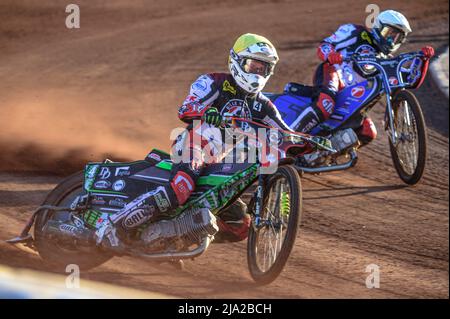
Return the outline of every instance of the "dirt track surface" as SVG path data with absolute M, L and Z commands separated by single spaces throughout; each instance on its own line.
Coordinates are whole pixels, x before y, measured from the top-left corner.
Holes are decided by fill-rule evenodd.
M 192 81 L 201 73 L 226 70 L 227 53 L 235 38 L 243 32 L 263 33 L 278 46 L 281 61 L 266 90 L 279 91 L 287 81 L 309 82 L 317 61 L 314 56 L 316 43 L 343 22 L 364 22 L 366 3 L 317 1 L 221 1 L 219 5 L 201 1 L 164 2 L 142 1 L 132 5 L 123 0 L 103 1 L 77 1 L 81 9 L 81 30 L 67 30 L 65 26 L 64 1 L 21 1 L 5 0 L 0 3 L 0 139 L 0 240 L 6 239 L 18 233 L 29 214 L 62 178 L 45 172 L 67 173 L 81 169 L 85 161 L 102 159 L 107 156 L 115 160 L 143 158 L 151 146 L 168 149 L 170 129 L 179 126 L 176 112 Z M 440 107 L 447 103 L 428 81 L 416 94 L 422 103 L 429 128 L 428 165 L 422 182 L 414 187 L 404 187 L 391 164 L 386 135 L 381 129 L 382 105 L 374 109 L 373 116 L 380 133 L 377 140 L 361 150 L 358 165 L 347 172 L 303 177 L 304 210 L 300 232 L 290 259 L 284 271 L 276 281 L 265 288 L 253 285 L 247 270 L 245 253 L 246 243 L 212 245 L 204 255 L 194 261 L 188 261 L 184 272 L 132 258 L 116 258 L 81 277 L 185 297 L 324 298 L 371 298 L 448 297 L 448 224 L 448 108 Z M 410 19 L 414 32 L 404 50 L 415 50 L 428 43 L 438 47 L 448 44 L 448 1 L 394 1 L 377 1 L 382 9 L 392 8 L 402 10 Z M 0 264 L 48 271 L 39 258 L 0 243 Z M 376 263 L 381 269 L 381 288 L 366 289 L 366 266 Z

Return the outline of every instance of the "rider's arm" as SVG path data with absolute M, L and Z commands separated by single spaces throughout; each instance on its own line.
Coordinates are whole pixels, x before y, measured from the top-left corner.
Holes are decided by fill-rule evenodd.
M 263 103 L 265 112 L 263 112 L 263 116 L 262 120 L 272 127 L 278 128 L 284 130 L 293 132 L 293 131 L 285 122 L 282 118 L 281 115 L 275 105 L 266 97 L 262 95 L 261 94 L 260 101 Z
M 346 24 L 339 27 L 337 31 L 330 36 L 324 39 L 320 44 L 317 50 L 317 56 L 321 61 L 326 62 L 330 54 L 338 51 L 358 41 L 356 32 L 357 30 L 356 26 L 352 24 Z
M 189 124 L 192 120 L 201 118 L 206 109 L 210 107 L 219 95 L 219 91 L 216 86 L 213 78 L 209 75 L 201 75 L 191 86 L 190 92 L 186 99 L 183 103 L 179 110 L 179 119 Z
M 335 47 L 331 44 L 326 42 L 322 42 L 317 49 L 317 55 L 319 59 L 323 62 L 326 62 L 330 53 L 333 52 L 335 52 Z

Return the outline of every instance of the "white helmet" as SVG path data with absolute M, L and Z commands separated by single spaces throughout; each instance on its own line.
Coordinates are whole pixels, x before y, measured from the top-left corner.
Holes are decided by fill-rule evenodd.
M 279 59 L 275 48 L 271 42 L 263 36 L 247 33 L 239 37 L 230 51 L 229 61 L 228 64 L 231 74 L 238 85 L 245 91 L 249 93 L 257 93 L 261 91 L 272 74 L 275 66 Z
M 385 54 L 389 54 L 394 52 L 399 49 L 402 43 L 404 43 L 408 34 L 412 31 L 410 25 L 408 21 L 404 15 L 396 11 L 392 10 L 387 10 L 380 13 L 375 19 L 372 31 L 373 36 L 376 44 L 381 51 Z

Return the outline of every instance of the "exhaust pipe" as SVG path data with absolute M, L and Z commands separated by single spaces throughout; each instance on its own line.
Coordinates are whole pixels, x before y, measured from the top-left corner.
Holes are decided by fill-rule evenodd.
M 184 252 L 170 252 L 164 253 L 148 254 L 144 254 L 140 252 L 134 251 L 130 254 L 137 256 L 145 258 L 149 260 L 158 261 L 164 261 L 176 259 L 189 259 L 197 257 L 204 253 L 207 249 L 212 241 L 213 236 L 206 236 L 203 240 L 200 246 L 190 251 Z
M 351 150 L 349 154 L 350 154 L 350 160 L 346 163 L 327 166 L 315 167 L 314 168 L 299 166 L 300 165 L 295 165 L 296 169 L 301 173 L 311 173 L 313 174 L 325 172 L 340 171 L 348 169 L 356 165 L 357 161 L 358 158 L 355 150 Z

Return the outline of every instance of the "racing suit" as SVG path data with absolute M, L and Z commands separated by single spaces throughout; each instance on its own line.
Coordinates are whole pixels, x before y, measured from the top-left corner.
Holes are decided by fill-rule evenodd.
M 300 116 L 299 125 L 294 129 L 301 132 L 308 132 L 318 124 L 328 119 L 333 112 L 335 106 L 337 93 L 346 86 L 354 84 L 357 77 L 356 73 L 348 63 L 342 61 L 341 59 L 353 54 L 366 55 L 376 55 L 381 54 L 376 46 L 371 33 L 368 29 L 360 25 L 350 24 L 346 24 L 339 27 L 337 31 L 322 41 L 317 49 L 317 55 L 322 62 L 318 67 L 313 78 L 313 83 L 318 89 L 318 93 L 314 96 L 311 106 L 305 109 Z M 365 116 L 360 126 L 356 131 L 363 145 L 376 138 L 377 132 L 372 120 Z M 336 59 L 337 51 L 343 57 Z

